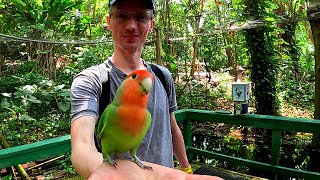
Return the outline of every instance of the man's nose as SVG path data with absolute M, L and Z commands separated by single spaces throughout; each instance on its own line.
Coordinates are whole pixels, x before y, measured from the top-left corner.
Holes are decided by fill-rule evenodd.
M 137 23 L 138 23 L 134 17 L 133 15 L 130 15 L 125 23 L 126 23 L 126 28 L 130 30 L 132 30 L 136 28 L 137 27 Z

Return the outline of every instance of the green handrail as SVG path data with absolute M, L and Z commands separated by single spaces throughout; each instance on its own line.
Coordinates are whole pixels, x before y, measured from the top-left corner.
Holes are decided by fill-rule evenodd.
M 315 133 L 320 134 L 320 121 L 310 119 L 298 118 L 292 118 L 276 116 L 248 114 L 242 115 L 235 115 L 230 112 L 220 111 L 213 111 L 203 110 L 189 109 L 176 112 L 178 122 L 183 120 L 183 126 L 185 143 L 187 150 L 188 158 L 195 154 L 202 155 L 216 159 L 232 163 L 237 165 L 249 167 L 262 170 L 273 173 L 275 173 L 275 180 L 278 174 L 286 175 L 308 179 L 320 179 L 320 173 L 301 170 L 279 166 L 281 139 L 281 135 L 282 131 L 289 131 L 300 132 Z M 192 121 L 222 123 L 236 125 L 249 126 L 259 128 L 272 129 L 272 139 L 271 160 L 270 164 L 255 161 L 226 155 L 199 149 L 192 146 L 192 140 L 191 123 Z M 183 115 L 179 115 L 181 112 Z
M 71 135 L 68 135 L 59 137 L 28 144 L 23 145 L 9 148 L 0 150 L 0 169 L 28 162 L 42 159 L 57 156 L 71 151 L 70 136 Z
M 225 111 L 213 111 L 189 109 L 175 111 L 177 122 L 183 122 L 183 131 L 187 153 L 189 158 L 193 155 L 203 155 L 207 157 L 232 163 L 236 165 L 244 166 L 252 168 L 261 169 L 273 173 L 287 175 L 294 177 L 298 177 L 306 179 L 320 179 L 320 173 L 313 172 L 279 166 L 279 161 L 281 141 L 281 131 L 289 131 L 313 133 L 320 133 L 320 121 L 316 121 L 311 119 L 295 118 L 290 118 L 277 116 L 259 115 L 250 114 L 242 115 L 235 115 Z M 270 164 L 231 156 L 206 150 L 199 149 L 192 146 L 192 134 L 191 130 L 193 121 L 204 122 L 211 122 L 247 126 L 271 129 L 272 131 L 272 147 L 271 154 L 272 158 Z M 70 140 L 70 135 L 59 137 L 19 146 L 0 150 L 0 169 L 11 166 L 41 159 L 60 155 L 71 151 Z

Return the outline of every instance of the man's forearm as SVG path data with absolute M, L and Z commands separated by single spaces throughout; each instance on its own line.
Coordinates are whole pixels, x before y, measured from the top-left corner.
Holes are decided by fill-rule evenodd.
M 179 162 L 181 167 L 184 168 L 186 168 L 190 166 L 190 165 L 187 158 L 184 141 L 181 131 L 178 125 L 177 124 L 174 113 L 172 113 L 174 112 L 170 113 L 170 118 L 171 128 L 173 147 L 173 152 L 176 158 Z
M 188 159 L 187 159 L 185 147 L 182 134 L 180 130 L 178 132 L 174 132 L 172 135 L 173 137 L 173 151 L 176 158 L 179 162 L 181 167 L 184 168 L 188 167 L 189 165 Z
M 94 143 L 94 139 L 93 135 L 95 130 L 95 124 L 96 120 L 95 117 L 89 116 L 82 116 L 72 122 L 71 127 L 71 143 L 72 151 L 71 158 L 73 166 L 77 172 L 77 173 L 86 178 L 88 178 L 92 173 L 94 171 L 101 165 L 103 161 L 102 154 L 97 151 Z
M 102 154 L 96 151 L 95 147 L 94 147 L 79 143 L 79 144 L 75 145 L 77 146 L 72 148 L 75 150 L 72 150 L 71 158 L 73 166 L 78 174 L 87 179 L 92 173 L 93 172 L 101 165 L 103 161 Z

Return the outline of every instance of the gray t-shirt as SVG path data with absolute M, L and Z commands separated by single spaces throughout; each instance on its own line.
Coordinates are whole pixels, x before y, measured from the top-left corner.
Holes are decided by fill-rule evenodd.
M 176 97 L 173 80 L 170 72 L 165 68 L 161 66 L 158 66 L 164 75 L 168 93 L 168 95 L 160 80 L 158 78 L 152 71 L 151 66 L 144 62 L 147 70 L 153 74 L 155 80 L 149 95 L 147 108 L 151 114 L 152 118 L 152 123 L 142 143 L 137 152 L 137 156 L 142 160 L 158 164 L 169 167 L 173 167 L 173 150 L 171 130 L 170 119 L 170 112 L 174 112 L 177 108 Z M 82 116 L 92 116 L 98 119 L 99 115 L 99 107 L 98 103 L 102 88 L 102 83 L 108 80 L 110 81 L 110 103 L 113 98 L 117 89 L 120 85 L 127 75 L 113 65 L 109 59 L 105 61 L 109 69 L 103 64 L 85 69 L 74 78 L 71 88 L 71 116 L 73 121 Z

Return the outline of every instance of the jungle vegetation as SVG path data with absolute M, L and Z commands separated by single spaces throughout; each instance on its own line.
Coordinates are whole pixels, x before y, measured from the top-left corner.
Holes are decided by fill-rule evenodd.
M 160 64 L 168 68 L 174 77 L 179 108 L 188 108 L 233 111 L 230 83 L 236 81 L 252 82 L 251 87 L 252 97 L 249 102 L 249 113 L 320 119 L 319 69 L 319 16 L 311 16 L 315 12 L 319 12 L 319 7 L 313 1 L 301 0 L 165 0 L 157 2 L 157 11 L 155 19 L 155 28 L 148 38 L 143 53 L 143 58 L 149 62 Z M 107 28 L 106 21 L 108 0 L 63 0 L 59 1 L 49 0 L 0 0 L 0 132 L 11 146 L 19 145 L 68 134 L 70 122 L 70 105 L 69 90 L 73 77 L 83 69 L 102 62 L 112 55 L 113 45 L 111 35 Z M 205 124 L 194 124 L 193 129 L 196 139 L 200 141 L 209 136 L 207 148 L 214 148 L 218 143 L 221 151 L 238 156 L 244 156 L 249 159 L 259 159 L 267 162 L 269 157 L 256 154 L 270 148 L 268 143 L 259 146 L 253 142 L 245 143 L 234 134 L 245 130 L 240 127 L 228 127 L 215 136 L 211 135 L 211 129 L 219 125 Z M 293 134 L 288 131 L 287 137 L 294 141 L 282 149 L 280 163 L 285 164 L 289 167 L 319 171 L 319 154 L 312 154 L 311 149 L 319 149 L 320 145 L 319 137 L 308 134 Z M 195 161 L 211 163 L 212 165 L 255 175 L 264 176 L 243 168 L 208 160 L 198 157 Z M 267 131 L 252 131 L 262 138 L 269 135 Z M 68 160 L 63 160 L 63 168 L 72 168 Z M 200 148 L 203 144 L 195 142 Z

